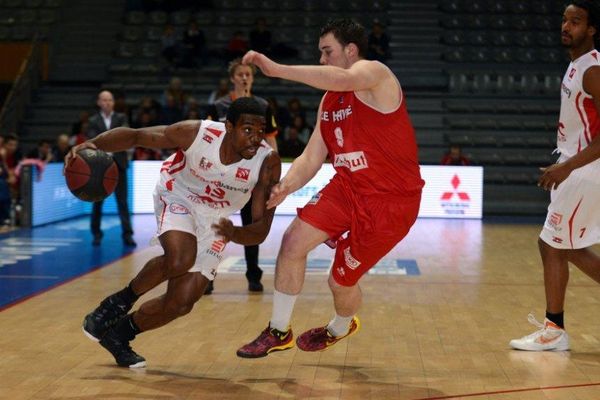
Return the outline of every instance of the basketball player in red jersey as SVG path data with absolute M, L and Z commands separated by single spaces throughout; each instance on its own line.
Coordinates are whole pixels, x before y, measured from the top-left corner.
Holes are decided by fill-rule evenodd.
M 334 178 L 302 208 L 285 233 L 277 260 L 272 316 L 269 325 L 255 340 L 239 349 L 236 355 L 248 358 L 262 357 L 273 351 L 289 349 L 294 346 L 292 330 L 289 325 L 295 301 L 303 285 L 307 253 L 329 238 L 338 242 L 328 282 L 332 292 L 336 314 L 327 325 L 307 331 L 297 338 L 296 343 L 302 351 L 321 351 L 358 330 L 360 322 L 356 316 L 362 297 L 358 282 L 363 275 L 405 237 L 417 218 L 424 181 L 420 175 L 414 131 L 407 112 L 403 92 L 396 77 L 383 63 L 363 59 L 368 45 L 364 27 L 348 19 L 330 20 L 322 29 L 319 42 L 321 66 L 289 66 L 275 63 L 263 54 L 251 51 L 244 56 L 243 62 L 255 64 L 268 76 L 297 81 L 326 91 L 319 107 L 315 129 L 304 152 L 293 163 L 288 173 L 272 190 L 267 206 L 274 207 L 282 202 L 286 196 L 304 186 L 318 171 L 329 154 L 336 171 Z

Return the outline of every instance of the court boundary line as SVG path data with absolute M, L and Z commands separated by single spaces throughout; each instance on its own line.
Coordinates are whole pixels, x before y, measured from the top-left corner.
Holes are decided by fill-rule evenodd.
M 600 382 L 592 382 L 594 383 L 578 384 L 566 385 L 552 386 L 536 387 L 532 388 L 510 389 L 494 391 L 462 394 L 451 395 L 438 397 L 429 397 L 414 399 L 415 400 L 441 400 L 454 399 L 464 397 L 468 397 L 487 396 L 514 393 L 534 391 L 552 390 L 556 390 L 570 388 L 600 386 Z

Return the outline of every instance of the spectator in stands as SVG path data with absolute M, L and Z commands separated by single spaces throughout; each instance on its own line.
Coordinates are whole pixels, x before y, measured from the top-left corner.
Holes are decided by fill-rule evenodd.
M 119 171 L 119 179 L 115 191 L 122 232 L 122 239 L 124 244 L 131 247 L 136 246 L 133 236 L 133 231 L 130 219 L 130 215 L 127 196 L 128 196 L 127 178 L 128 158 L 127 152 L 117 152 L 112 154 Z M 91 117 L 89 123 L 89 128 L 87 132 L 87 138 L 91 139 L 108 130 L 117 127 L 128 125 L 125 114 L 119 114 L 114 112 L 114 99 L 111 92 L 106 90 L 99 93 L 97 103 L 99 108 L 99 112 Z M 93 246 L 99 246 L 103 236 L 101 229 L 101 222 L 103 201 L 93 203 L 91 222 L 91 228 L 93 236 Z
M 220 98 L 227 95 L 229 92 L 229 79 L 225 78 L 221 78 L 219 81 L 217 88 L 212 91 L 209 96 L 206 102 L 210 105 L 214 104 L 215 101 Z
M 167 95 L 166 100 L 166 105 L 162 108 L 160 120 L 162 125 L 171 125 L 182 120 L 182 116 L 183 114 L 182 110 L 178 105 L 175 99 L 172 95 Z
M 390 57 L 390 52 L 389 37 L 385 31 L 383 24 L 376 20 L 373 25 L 372 30 L 368 37 L 368 49 L 367 58 L 370 60 L 376 60 L 381 62 L 386 63 Z
M 281 157 L 286 157 L 295 158 L 299 156 L 303 151 L 305 147 L 306 143 L 299 139 L 299 134 L 298 130 L 295 126 L 291 126 L 286 129 L 285 137 L 283 140 L 279 151 Z
M 271 33 L 267 28 L 266 19 L 262 17 L 258 17 L 255 22 L 255 28 L 251 31 L 249 35 L 250 41 L 250 49 L 269 55 L 271 55 L 272 38 Z
M 52 154 L 53 154 L 51 162 L 63 162 L 65 157 L 71 148 L 69 136 L 66 134 L 60 134 L 57 138 L 52 150 Z
M 52 161 L 53 155 L 51 149 L 51 145 L 49 141 L 45 139 L 42 139 L 38 141 L 37 147 L 33 149 L 27 154 L 26 158 L 35 159 L 40 160 L 47 163 Z
M 306 119 L 306 111 L 301 102 L 298 98 L 293 98 L 288 101 L 288 112 L 290 116 L 290 123 L 292 122 L 294 117 L 299 116 L 301 116 L 305 121 Z
M 183 83 L 180 77 L 172 77 L 170 81 L 168 86 L 163 93 L 161 98 L 161 102 L 163 106 L 167 105 L 168 96 L 172 96 L 176 104 L 179 109 L 183 109 L 186 103 L 189 96 L 187 92 L 183 88 Z
M 1 151 L 0 154 L 0 228 L 11 223 L 9 219 L 10 213 L 11 199 L 9 186 L 8 179 L 9 175 L 8 168 L 5 163 Z M 0 151 L 3 148 L 4 138 L 0 136 Z
M 23 157 L 19 145 L 19 138 L 14 134 L 9 134 L 4 137 L 4 141 L 1 155 L 8 170 L 8 176 L 7 181 L 10 188 L 12 198 L 17 199 L 19 198 L 19 181 L 16 172 L 16 168 Z
M 117 113 L 121 113 L 126 115 L 128 121 L 132 120 L 131 119 L 131 112 L 128 105 L 127 104 L 125 94 L 121 92 L 120 92 L 115 96 L 115 100 L 114 111 Z
M 449 147 L 449 151 L 444 155 L 441 161 L 441 165 L 465 166 L 470 164 L 469 159 L 462 154 L 462 150 L 460 146 L 456 144 L 451 144 Z
M 141 119 L 143 114 L 148 114 L 151 122 L 148 126 L 158 125 L 159 121 L 159 116 L 161 108 L 160 104 L 156 101 L 150 97 L 146 96 L 141 99 L 140 104 L 132 113 L 132 128 L 140 128 L 142 123 Z
M 80 129 L 81 129 L 78 133 L 71 136 L 69 140 L 70 145 L 72 146 L 83 143 L 87 140 L 87 132 L 89 128 L 89 122 L 86 121 L 81 124 Z
M 289 130 L 293 128 L 295 130 L 297 138 L 305 145 L 307 144 L 311 134 L 312 134 L 313 128 L 309 126 L 301 115 L 296 115 L 293 119 L 292 125 L 286 128 L 284 136 L 285 136 L 285 139 L 289 139 L 288 134 Z
M 269 97 L 267 100 L 269 104 L 269 107 L 273 116 L 275 116 L 276 123 L 280 130 L 282 130 L 291 124 L 291 117 L 286 107 L 280 107 L 275 97 Z
M 175 66 L 176 62 L 176 58 L 178 54 L 178 41 L 175 30 L 172 25 L 166 25 L 161 38 L 161 54 L 170 66 Z
M 89 112 L 87 111 L 81 111 L 79 115 L 79 120 L 73 123 L 72 126 L 71 131 L 71 135 L 77 135 L 82 132 L 82 125 L 83 123 L 87 123 L 89 120 Z
M 183 44 L 183 57 L 182 66 L 190 68 L 194 68 L 200 65 L 206 65 L 208 61 L 208 55 L 205 36 L 203 31 L 199 29 L 198 24 L 194 21 L 192 21 L 184 33 L 182 44 Z
M 243 32 L 238 30 L 234 32 L 232 37 L 229 41 L 226 49 L 225 56 L 227 62 L 240 57 L 244 55 L 248 50 L 248 42 Z

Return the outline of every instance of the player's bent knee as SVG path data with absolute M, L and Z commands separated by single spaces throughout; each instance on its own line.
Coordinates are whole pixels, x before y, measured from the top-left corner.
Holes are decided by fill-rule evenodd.
M 166 271 L 166 275 L 169 277 L 173 277 L 178 276 L 187 272 L 194 265 L 195 257 L 179 256 L 175 257 L 171 257 L 167 258 L 165 263 Z
M 166 312 L 171 315 L 178 317 L 180 317 L 188 314 L 192 311 L 194 303 L 188 304 L 173 303 L 169 303 L 167 304 L 166 305 Z

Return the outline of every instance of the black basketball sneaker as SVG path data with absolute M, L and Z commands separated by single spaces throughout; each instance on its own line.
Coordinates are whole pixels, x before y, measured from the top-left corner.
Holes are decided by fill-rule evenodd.
M 101 346 L 110 352 L 114 357 L 117 364 L 122 367 L 135 368 L 141 368 L 146 367 L 146 363 L 145 358 L 134 352 L 129 344 L 129 340 L 123 339 L 118 336 L 115 331 L 110 329 L 99 342 Z
M 88 338 L 96 342 L 100 341 L 109 329 L 119 320 L 126 315 L 132 307 L 132 304 L 128 304 L 116 293 L 105 298 L 96 309 L 85 317 L 83 323 L 83 332 Z

